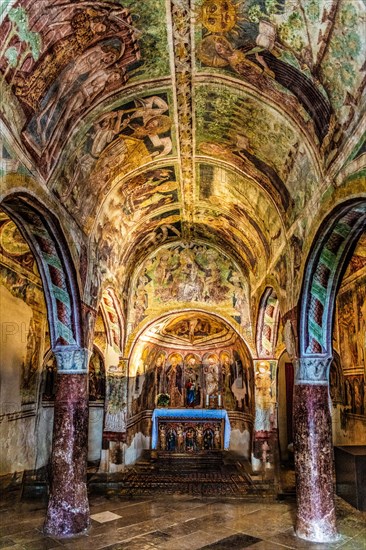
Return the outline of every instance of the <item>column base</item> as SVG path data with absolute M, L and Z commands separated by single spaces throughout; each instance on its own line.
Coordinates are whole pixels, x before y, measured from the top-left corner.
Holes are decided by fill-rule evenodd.
M 82 504 L 79 509 L 72 510 L 64 508 L 58 503 L 49 503 L 47 514 L 43 530 L 44 534 L 50 536 L 58 538 L 68 538 L 84 534 L 87 532 L 90 526 L 89 511 L 89 507 Z
M 296 527 L 295 532 L 296 536 L 302 539 L 313 542 L 318 543 L 330 543 L 338 541 L 341 537 L 338 533 L 336 528 L 334 525 L 330 525 L 327 521 L 321 519 L 318 521 L 314 521 L 310 523 L 303 522 L 298 520 L 298 523 Z

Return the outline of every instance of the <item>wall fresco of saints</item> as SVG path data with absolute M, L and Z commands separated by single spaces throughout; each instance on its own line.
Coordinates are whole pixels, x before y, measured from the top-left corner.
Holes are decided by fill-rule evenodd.
M 129 376 L 129 416 L 132 417 L 145 410 L 152 410 L 157 407 L 194 409 L 209 408 L 222 408 L 233 411 L 251 412 L 253 405 L 252 400 L 253 394 L 251 373 L 249 359 L 243 351 L 234 346 L 227 346 L 220 349 L 214 348 L 210 351 L 200 351 L 196 349 L 184 350 L 178 348 L 174 350 L 161 346 L 146 344 L 138 358 L 135 354 L 131 359 L 132 363 L 136 361 L 137 365 L 135 374 Z M 135 367 L 131 364 L 130 369 Z
M 333 403 L 341 403 L 350 414 L 361 415 L 366 415 L 366 387 L 365 383 L 366 369 L 366 244 L 366 237 L 365 232 L 361 237 L 345 274 L 337 298 L 337 312 L 335 328 L 335 346 L 339 354 L 338 362 L 340 367 L 336 370 L 334 366 L 330 378 L 331 392 L 334 396 Z

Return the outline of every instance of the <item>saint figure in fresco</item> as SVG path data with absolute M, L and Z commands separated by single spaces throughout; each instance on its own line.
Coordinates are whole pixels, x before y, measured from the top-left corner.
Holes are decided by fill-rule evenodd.
M 186 405 L 189 407 L 194 407 L 195 403 L 196 393 L 196 386 L 194 380 L 193 382 L 191 378 L 189 378 L 186 383 Z
M 231 374 L 232 369 L 231 367 L 232 363 L 229 354 L 225 352 L 221 356 L 221 369 L 222 371 L 224 407 L 228 410 L 235 410 L 236 406 L 236 400 L 231 387 L 234 381 Z
M 167 392 L 170 396 L 170 406 L 174 408 L 175 407 L 181 407 L 183 404 L 183 371 L 181 361 L 183 360 L 179 354 L 172 354 L 169 359 L 170 363 L 166 371 L 167 388 Z
M 168 431 L 167 438 L 167 450 L 171 452 L 174 452 L 176 449 L 176 434 L 174 430 L 173 429 L 169 429 Z
M 212 450 L 213 448 L 213 442 L 214 438 L 213 433 L 211 429 L 206 429 L 204 433 L 204 439 L 203 446 L 204 450 Z
M 208 359 L 208 364 L 205 368 L 206 382 L 206 395 L 210 396 L 216 396 L 218 392 L 219 380 L 219 367 L 216 356 L 211 355 Z

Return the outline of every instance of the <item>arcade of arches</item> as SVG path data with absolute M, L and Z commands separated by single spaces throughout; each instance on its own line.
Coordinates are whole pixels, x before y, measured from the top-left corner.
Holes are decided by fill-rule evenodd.
M 90 524 L 86 477 L 88 460 L 98 472 L 112 475 L 128 471 L 145 455 L 176 458 L 188 455 L 191 461 L 230 453 L 245 463 L 248 472 L 274 478 L 281 464 L 295 464 L 297 500 L 296 534 L 310 541 L 329 542 L 337 539 L 333 475 L 334 447 L 366 447 L 366 271 L 365 10 L 362 0 L 291 1 L 228 0 L 100 0 L 6 0 L 0 10 L 1 156 L 0 267 L 1 351 L 1 475 L 50 467 L 49 496 L 44 532 L 59 538 L 84 533 Z

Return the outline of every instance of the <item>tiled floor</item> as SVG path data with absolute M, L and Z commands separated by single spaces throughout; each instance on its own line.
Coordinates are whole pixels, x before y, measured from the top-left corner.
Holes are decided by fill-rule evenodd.
M 277 502 L 262 500 L 242 500 L 195 498 L 180 495 L 176 496 L 130 499 L 123 497 L 90 496 L 91 526 L 88 534 L 73 539 L 59 540 L 42 536 L 42 528 L 45 512 L 45 504 L 41 501 L 21 501 L 11 496 L 0 506 L 0 550 L 49 550 L 53 549 L 88 550 L 108 549 L 113 550 L 193 550 L 200 549 L 218 550 L 251 548 L 256 550 L 311 549 L 341 548 L 345 550 L 366 550 L 366 514 L 357 511 L 337 497 L 337 514 L 340 540 L 333 544 L 315 544 L 295 538 L 293 529 L 295 513 L 295 503 L 291 501 Z

